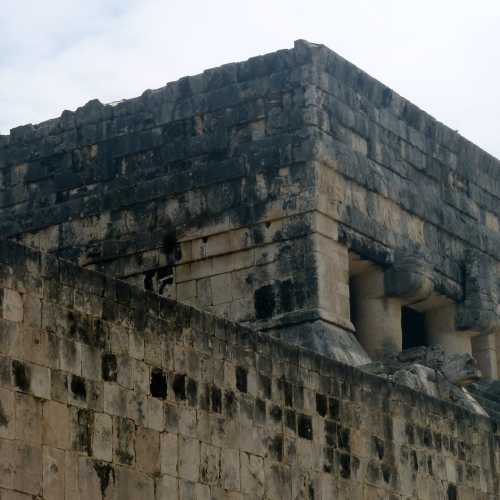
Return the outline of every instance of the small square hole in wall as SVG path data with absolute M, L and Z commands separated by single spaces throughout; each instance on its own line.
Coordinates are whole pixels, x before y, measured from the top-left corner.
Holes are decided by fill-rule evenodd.
M 428 342 L 425 319 L 425 314 L 409 307 L 403 306 L 401 311 L 402 341 L 402 346 L 403 350 L 421 346 L 427 346 Z

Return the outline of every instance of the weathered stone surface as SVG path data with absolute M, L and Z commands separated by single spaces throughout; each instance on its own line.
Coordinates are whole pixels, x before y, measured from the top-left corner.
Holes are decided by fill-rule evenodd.
M 193 500 L 320 499 L 327 498 L 454 499 L 499 497 L 498 469 L 500 405 L 495 381 L 479 379 L 475 358 L 488 380 L 498 377 L 500 223 L 498 162 L 325 47 L 298 40 L 294 48 L 203 72 L 113 106 L 94 101 L 43 124 L 18 127 L 0 141 L 0 400 L 0 498 Z M 445 353 L 437 348 L 401 349 L 422 343 L 445 346 Z M 414 331 L 403 322 L 412 317 Z
M 496 418 L 496 385 L 480 382 L 462 388 L 450 382 L 469 382 L 475 373 L 470 356 L 447 356 L 438 347 L 408 350 L 372 367 L 395 382 L 363 371 L 174 302 L 143 311 L 149 293 L 133 289 L 125 306 L 116 297 L 105 307 L 121 312 L 93 324 L 90 310 L 52 334 L 94 348 L 107 367 L 86 378 L 61 369 L 62 350 L 57 350 L 48 370 L 51 382 L 58 381 L 57 399 L 39 397 L 31 393 L 33 366 L 9 357 L 9 377 L 2 377 L 1 418 L 9 421 L 0 427 L 0 498 L 80 499 L 213 500 L 275 498 L 279 499 L 358 498 L 447 498 L 448 490 L 462 498 L 495 498 L 499 494 L 496 476 L 498 441 L 492 420 Z M 139 367 L 132 377 L 118 377 L 121 367 L 113 362 L 107 333 L 121 325 L 124 342 L 119 348 L 121 365 Z M 157 356 L 146 356 L 148 343 L 171 352 L 172 364 L 162 357 L 162 366 L 156 364 Z M 127 341 L 130 336 L 150 337 L 140 360 L 133 345 Z M 60 280 L 58 265 L 51 273 L 45 270 L 43 280 Z M 41 314 L 53 314 L 42 296 Z M 166 394 L 154 381 L 166 380 Z M 107 288 L 116 285 L 112 278 L 103 278 Z M 90 281 L 97 279 L 92 271 L 84 271 Z M 18 259 L 19 270 L 25 267 L 23 258 Z M 33 279 L 42 276 L 33 268 Z M 123 324 L 133 320 L 133 328 Z

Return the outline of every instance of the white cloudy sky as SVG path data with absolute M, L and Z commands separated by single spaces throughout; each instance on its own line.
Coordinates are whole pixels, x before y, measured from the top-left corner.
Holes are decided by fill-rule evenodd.
M 195 74 L 207 68 L 292 46 L 295 39 L 302 38 L 328 46 L 491 153 L 500 158 L 500 0 L 293 0 L 0 0 L 0 133 L 7 133 L 11 127 L 58 116 L 63 109 L 73 109 L 95 97 L 105 102 L 136 96 L 147 88 L 156 88 L 187 74 Z

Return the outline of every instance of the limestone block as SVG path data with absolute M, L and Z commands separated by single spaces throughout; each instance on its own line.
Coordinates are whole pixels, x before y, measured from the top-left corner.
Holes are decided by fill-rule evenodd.
M 102 380 L 102 372 L 101 351 L 93 347 L 89 346 L 85 344 L 81 344 L 81 359 L 82 363 L 81 372 L 83 377 L 87 379 L 98 381 Z
M 24 308 L 23 321 L 26 326 L 34 328 L 41 328 L 42 324 L 41 300 L 35 296 L 29 295 L 24 295 Z
M 224 488 L 228 490 L 236 491 L 240 491 L 240 455 L 239 450 L 236 449 L 222 448 L 221 471 L 221 481 Z
M 132 466 L 135 462 L 135 426 L 133 421 L 122 417 L 113 417 L 113 459 L 116 463 Z
M 199 477 L 200 459 L 200 443 L 197 439 L 181 436 L 179 436 L 179 450 L 178 473 L 180 477 L 189 481 L 197 482 Z
M 155 500 L 178 500 L 179 496 L 179 480 L 175 477 L 168 475 L 162 474 L 156 481 L 156 495 Z
M 117 356 L 117 371 L 116 380 L 118 384 L 128 389 L 133 389 L 133 383 L 132 379 L 133 377 L 132 370 L 132 366 L 136 364 L 134 359 L 130 357 L 126 356 Z
M 80 493 L 78 480 L 79 470 L 78 456 L 75 452 L 65 451 L 64 474 L 64 479 L 65 487 L 64 500 L 80 500 Z
M 12 440 L 0 439 L 0 487 L 11 489 L 14 487 L 14 478 L 16 470 L 16 442 Z
M 201 280 L 197 281 L 193 280 L 192 281 L 188 281 L 181 283 L 177 284 L 177 300 L 181 302 L 191 302 L 197 295 L 197 284 Z
M 113 458 L 113 449 L 112 451 L 113 438 L 112 417 L 103 413 L 94 413 L 94 421 L 92 439 L 92 454 L 96 459 L 104 461 L 111 462 Z
M 53 401 L 46 401 L 43 405 L 43 444 L 53 448 L 68 449 L 70 442 L 70 417 L 67 405 Z
M 26 493 L 34 495 L 40 495 L 42 488 L 42 449 L 39 447 L 35 447 L 19 442 L 18 441 L 15 455 L 16 459 L 15 464 L 14 489 Z
M 265 496 L 271 500 L 281 500 L 285 498 L 291 498 L 292 494 L 291 487 L 292 482 L 289 468 L 280 464 L 272 463 L 266 460 L 264 467 L 265 473 Z
M 195 437 L 197 429 L 196 410 L 192 408 L 184 407 L 180 406 L 177 408 L 178 424 L 178 433 L 184 436 Z
M 0 439 L 14 439 L 16 435 L 15 403 L 15 393 L 6 389 L 0 388 Z
M 162 433 L 160 436 L 160 466 L 162 474 L 167 474 L 171 476 L 177 476 L 178 449 L 178 438 L 177 434 L 167 433 Z
M 263 458 L 258 456 L 241 452 L 240 454 L 241 470 L 241 491 L 246 494 L 250 495 L 254 498 L 262 498 L 264 494 L 264 462 Z
M 18 355 L 23 359 L 36 364 L 44 366 L 56 367 L 57 363 L 58 353 L 54 352 L 54 347 L 52 343 L 53 339 L 50 338 L 46 331 L 43 331 L 38 328 L 24 327 L 23 325 L 22 332 L 19 332 L 18 338 L 23 339 L 18 349 Z
M 205 484 L 212 485 L 217 485 L 220 475 L 221 449 L 205 443 L 201 442 L 200 453 L 200 481 Z
M 0 490 L 0 496 L 1 500 L 32 500 L 32 495 L 29 495 L 15 491 L 11 490 Z
M 160 472 L 160 433 L 154 430 L 142 427 L 138 427 L 136 431 L 136 441 L 135 443 L 136 459 L 137 468 L 149 474 L 155 474 Z
M 2 315 L 3 319 L 14 322 L 19 323 L 23 321 L 24 314 L 23 299 L 20 293 L 14 290 L 8 289 L 3 289 L 1 295 Z
M 217 305 L 233 301 L 232 300 L 232 289 L 231 274 L 229 273 L 214 275 L 211 279 L 211 287 L 213 300 L 213 304 Z
M 43 498 L 49 500 L 64 500 L 65 496 L 65 451 L 58 449 L 45 446 L 43 448 Z
M 101 484 L 101 480 L 98 474 L 99 470 L 96 466 L 97 463 L 85 457 L 80 457 L 78 463 L 78 482 L 80 498 L 83 500 L 88 498 L 101 499 L 103 498 Z
M 18 337 L 20 336 L 20 329 L 18 329 L 16 324 L 8 320 L 0 319 L 0 353 L 11 356 L 15 356 L 18 352 L 18 348 L 22 343 Z
M 114 383 L 108 382 L 104 382 L 104 409 L 105 413 L 116 416 L 127 417 L 128 413 L 127 403 L 129 398 L 128 393 L 126 390 Z
M 75 375 L 81 375 L 82 365 L 81 344 L 67 339 L 62 338 L 60 342 L 60 368 L 64 371 L 69 372 Z
M 140 360 L 144 360 L 145 350 L 145 341 L 143 333 L 135 329 L 132 329 L 129 334 L 128 351 L 131 357 Z
M 211 498 L 210 487 L 204 484 L 196 483 L 194 487 L 194 498 L 197 500 L 212 500 Z
M 41 446 L 42 440 L 42 402 L 33 396 L 20 393 L 16 393 L 15 397 L 16 431 L 16 439 L 37 447 Z

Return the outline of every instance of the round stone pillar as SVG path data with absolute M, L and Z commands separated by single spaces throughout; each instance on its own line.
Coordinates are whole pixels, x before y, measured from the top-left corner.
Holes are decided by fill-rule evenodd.
M 454 303 L 446 306 L 433 309 L 426 312 L 425 316 L 427 337 L 429 345 L 441 345 L 447 354 L 461 354 L 465 353 L 472 354 L 472 346 L 471 339 L 479 333 L 472 331 L 457 331 L 455 317 L 456 319 L 456 307 Z
M 357 338 L 372 359 L 379 358 L 387 354 L 400 352 L 402 348 L 401 312 L 402 302 L 399 298 L 386 297 L 384 289 L 384 272 L 378 268 L 374 268 L 369 271 L 355 277 L 352 281 L 351 290 L 354 295 L 353 308 Z

